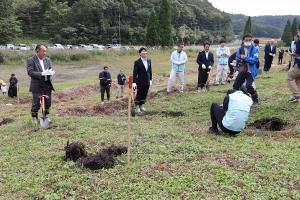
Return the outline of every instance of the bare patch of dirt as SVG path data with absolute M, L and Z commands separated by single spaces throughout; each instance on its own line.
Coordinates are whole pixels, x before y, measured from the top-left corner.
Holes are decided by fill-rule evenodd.
M 253 126 L 257 129 L 267 130 L 274 131 L 279 131 L 284 130 L 284 129 L 287 125 L 287 123 L 281 119 L 276 117 L 269 117 L 267 118 L 263 118 L 255 121 L 252 125 Z
M 58 115 L 61 116 L 71 115 L 76 116 L 88 116 L 107 115 L 111 116 L 114 115 L 126 115 L 128 105 L 127 98 L 124 98 L 119 100 L 106 103 L 102 105 L 103 104 L 90 105 L 82 106 L 70 107 L 66 109 L 62 109 L 58 110 Z
M 0 117 L 0 126 L 12 123 L 14 122 L 14 120 L 9 118 L 5 118 L 1 119 Z
M 54 93 L 53 95 L 54 99 L 58 99 L 59 101 L 66 102 L 74 99 L 79 97 L 86 96 L 90 95 L 98 91 L 99 91 L 99 87 L 95 85 L 88 85 L 86 86 L 74 88 L 59 92 Z
M 166 116 L 174 117 L 178 117 L 185 116 L 185 113 L 180 111 L 162 111 L 162 114 Z

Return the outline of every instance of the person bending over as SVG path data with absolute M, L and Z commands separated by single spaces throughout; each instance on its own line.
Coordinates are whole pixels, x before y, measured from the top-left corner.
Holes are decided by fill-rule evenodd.
M 253 101 L 252 99 L 241 91 L 237 91 L 233 89 L 229 89 L 224 99 L 222 106 L 214 102 L 211 106 L 210 112 L 212 127 L 209 128 L 209 131 L 215 134 L 219 134 L 218 125 L 221 130 L 225 133 L 227 133 L 231 135 L 235 135 L 241 132 L 245 127 Z

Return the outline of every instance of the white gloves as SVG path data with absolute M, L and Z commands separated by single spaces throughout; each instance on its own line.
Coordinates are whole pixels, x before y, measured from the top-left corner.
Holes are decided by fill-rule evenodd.
M 46 70 L 41 73 L 43 77 L 44 76 L 53 76 L 55 73 L 56 72 L 51 69 L 50 70 L 48 69 Z
M 202 65 L 202 69 L 206 69 L 206 67 L 203 63 Z
M 152 80 L 150 80 L 150 87 L 152 84 Z
M 270 56 L 275 56 L 271 53 L 269 53 Z
M 132 83 L 132 88 L 135 90 L 137 88 L 137 84 L 136 83 Z
M 211 69 L 213 67 L 209 66 L 208 69 Z

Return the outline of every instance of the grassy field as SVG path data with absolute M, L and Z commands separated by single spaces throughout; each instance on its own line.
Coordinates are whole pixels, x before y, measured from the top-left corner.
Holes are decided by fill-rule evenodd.
M 35 130 L 29 123 L 30 97 L 28 90 L 28 80 L 24 66 L 10 65 L 0 66 L 1 78 L 8 77 L 10 73 L 16 72 L 21 82 L 20 101 L 2 98 L 0 118 L 13 118 L 14 122 L 0 127 L 0 199 L 202 199 L 300 199 L 300 177 L 299 173 L 300 163 L 300 118 L 299 105 L 287 103 L 290 95 L 286 81 L 287 72 L 275 65 L 269 75 L 257 78 L 256 84 L 260 99 L 260 106 L 251 111 L 248 127 L 238 137 L 216 136 L 207 132 L 210 125 L 209 107 L 212 102 L 222 102 L 226 90 L 232 87 L 232 83 L 218 87 L 212 87 L 208 93 L 195 93 L 190 85 L 184 94 L 173 94 L 166 96 L 163 92 L 155 93 L 166 87 L 169 70 L 169 52 L 153 52 L 148 55 L 152 58 L 154 70 L 154 85 L 151 89 L 151 97 L 146 105 L 148 112 L 142 116 L 134 117 L 133 122 L 132 165 L 126 165 L 126 155 L 119 157 L 116 165 L 113 169 L 93 171 L 75 167 L 73 162 L 65 162 L 63 149 L 68 140 L 84 142 L 89 152 L 94 153 L 111 144 L 127 144 L 127 134 L 126 102 L 116 101 L 101 107 L 98 89 L 97 74 L 103 65 L 110 65 L 114 78 L 121 67 L 127 74 L 131 72 L 132 63 L 138 57 L 134 55 L 99 55 L 84 61 L 69 63 L 55 63 L 56 73 L 55 84 L 57 91 L 54 95 L 52 117 L 54 124 L 51 128 Z M 251 124 L 258 119 L 271 116 L 278 117 L 288 122 L 286 129 L 279 132 L 255 130 Z M 186 83 L 195 85 L 197 77 L 196 52 L 190 52 L 186 76 Z M 174 116 L 175 112 L 180 112 L 181 116 Z M 11 102 L 14 106 L 5 106 Z M 94 110 L 98 106 L 103 110 Z

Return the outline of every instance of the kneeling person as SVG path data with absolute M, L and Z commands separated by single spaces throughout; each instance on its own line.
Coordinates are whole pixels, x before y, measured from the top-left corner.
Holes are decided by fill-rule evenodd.
M 209 130 L 217 135 L 219 132 L 217 125 L 218 125 L 222 131 L 231 135 L 235 135 L 241 132 L 245 127 L 249 115 L 250 109 L 253 103 L 252 99 L 241 91 L 232 90 L 228 90 L 226 97 L 224 99 L 223 106 L 218 105 L 217 103 L 212 103 L 210 112 L 212 125 Z

